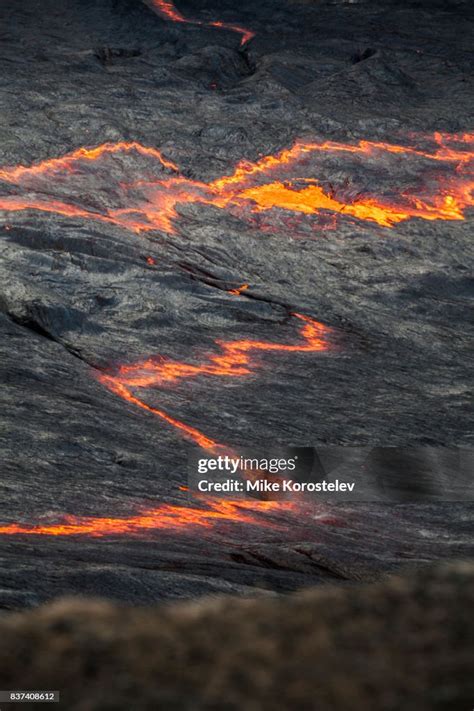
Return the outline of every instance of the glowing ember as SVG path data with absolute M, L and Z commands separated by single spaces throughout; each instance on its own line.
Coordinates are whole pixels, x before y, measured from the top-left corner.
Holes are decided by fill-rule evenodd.
M 244 284 L 239 287 L 234 289 L 232 289 L 228 290 L 228 293 L 234 295 L 238 296 L 248 290 L 249 286 L 248 284 Z
M 206 26 L 231 31 L 241 35 L 241 45 L 243 46 L 255 36 L 255 33 L 238 25 L 230 24 L 218 21 L 211 21 L 209 22 L 186 18 L 175 6 L 174 3 L 163 0 L 150 0 L 151 5 L 164 17 L 174 22 L 183 23 L 198 26 Z
M 270 214 L 276 208 L 297 215 L 332 215 L 370 222 L 386 228 L 411 218 L 430 220 L 464 220 L 466 209 L 473 206 L 472 162 L 474 155 L 474 136 L 435 134 L 432 139 L 435 146 L 432 151 L 401 145 L 367 141 L 351 144 L 328 141 L 317 143 L 297 143 L 291 148 L 274 155 L 265 156 L 255 163 L 240 162 L 232 174 L 207 183 L 188 179 L 179 175 L 177 166 L 155 149 L 135 143 L 105 144 L 93 149 L 81 148 L 63 157 L 47 160 L 30 167 L 22 166 L 0 168 L 0 180 L 18 188 L 19 194 L 0 195 L 0 211 L 17 212 L 31 209 L 78 218 L 98 220 L 137 232 L 157 230 L 170 234 L 176 233 L 175 222 L 179 217 L 177 206 L 197 202 L 240 214 Z M 357 193 L 355 197 L 322 185 L 314 173 L 322 170 L 331 171 L 323 164 L 344 153 L 353 167 L 367 164 L 370 169 L 375 165 L 390 175 L 390 168 L 408 168 L 411 174 L 419 173 L 421 187 L 414 186 L 394 196 L 392 187 L 386 196 Z M 72 203 L 67 198 L 68 187 L 82 195 L 84 180 L 91 183 L 91 193 L 111 195 L 110 159 L 116 171 L 130 170 L 120 162 L 122 155 L 130 153 L 147 162 L 147 174 L 159 172 L 166 174 L 156 179 L 121 180 L 114 193 L 119 204 L 102 211 L 95 206 Z
M 320 352 L 329 350 L 328 336 L 332 333 L 331 329 L 309 317 L 294 313 L 293 316 L 304 324 L 299 329 L 299 334 L 302 340 L 295 344 L 288 344 L 249 340 L 215 342 L 222 352 L 215 354 L 211 354 L 200 364 L 196 365 L 157 357 L 130 365 L 123 365 L 113 374 L 101 374 L 99 378 L 100 382 L 121 398 L 159 417 L 176 428 L 186 437 L 204 449 L 212 451 L 223 449 L 221 445 L 198 430 L 172 417 L 160 409 L 152 407 L 133 394 L 132 390 L 137 389 L 163 387 L 180 381 L 201 376 L 240 377 L 248 375 L 259 365 L 254 356 L 259 353 L 280 352 L 300 353 L 309 352 Z
M 221 523 L 239 524 L 243 523 L 271 529 L 283 528 L 282 524 L 264 517 L 273 512 L 292 512 L 296 505 L 286 502 L 241 500 L 237 501 L 217 499 L 203 502 L 203 508 L 162 504 L 127 518 L 112 518 L 65 516 L 59 523 L 30 525 L 12 524 L 0 526 L 0 535 L 67 536 L 103 537 L 117 535 L 138 535 L 157 530 L 177 531 L 198 528 L 210 529 Z

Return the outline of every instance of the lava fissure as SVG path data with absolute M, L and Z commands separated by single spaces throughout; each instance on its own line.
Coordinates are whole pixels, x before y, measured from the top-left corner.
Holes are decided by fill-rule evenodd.
M 221 21 L 206 21 L 186 18 L 175 6 L 174 3 L 164 0 L 149 0 L 153 8 L 157 10 L 160 15 L 173 22 L 187 24 L 197 26 L 208 27 L 230 31 L 241 35 L 241 46 L 245 46 L 255 35 L 255 32 L 235 24 L 226 23 Z
M 171 416 L 163 410 L 149 405 L 133 393 L 133 389 L 156 388 L 169 386 L 180 381 L 201 376 L 213 376 L 230 378 L 248 376 L 260 364 L 253 355 L 260 353 L 282 352 L 291 353 L 324 352 L 330 349 L 329 338 L 332 333 L 332 329 L 303 314 L 293 313 L 292 316 L 304 324 L 299 327 L 300 342 L 294 344 L 249 340 L 227 341 L 216 340 L 215 345 L 220 349 L 220 353 L 209 355 L 198 365 L 158 357 L 152 358 L 129 365 L 119 366 L 114 373 L 101 373 L 98 377 L 99 381 L 112 392 L 128 402 L 157 416 L 180 431 L 184 436 L 206 450 L 211 451 L 223 450 L 225 447 L 195 428 Z

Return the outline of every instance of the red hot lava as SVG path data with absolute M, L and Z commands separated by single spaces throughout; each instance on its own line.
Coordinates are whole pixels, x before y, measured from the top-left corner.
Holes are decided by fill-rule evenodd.
M 214 499 L 203 501 L 203 507 L 183 506 L 164 504 L 140 512 L 127 518 L 64 516 L 60 522 L 31 525 L 13 523 L 0 526 L 0 535 L 62 536 L 66 537 L 75 536 L 101 537 L 119 535 L 141 535 L 157 530 L 164 530 L 173 532 L 203 528 L 211 529 L 220 523 L 255 525 L 261 528 L 277 530 L 285 528 L 281 522 L 267 518 L 273 513 L 292 512 L 296 506 L 289 502 Z
M 162 410 L 151 406 L 133 394 L 134 389 L 157 387 L 172 384 L 180 380 L 201 376 L 242 377 L 251 373 L 258 366 L 252 354 L 270 352 L 320 352 L 328 349 L 327 337 L 332 330 L 310 318 L 299 314 L 292 315 L 303 323 L 299 330 L 301 342 L 292 344 L 247 340 L 225 342 L 215 341 L 222 353 L 208 355 L 200 365 L 155 358 L 129 365 L 123 365 L 113 374 L 101 374 L 98 380 L 111 391 L 126 401 L 158 417 L 178 430 L 183 436 L 209 451 L 233 454 L 232 450 L 218 443 L 195 428 L 171 416 Z M 281 522 L 281 513 L 291 514 L 299 510 L 298 504 L 293 502 L 213 499 L 200 498 L 201 507 L 162 504 L 125 518 L 66 516 L 56 523 L 30 525 L 14 523 L 0 526 L 0 535 L 57 536 L 85 536 L 98 538 L 117 535 L 142 536 L 157 530 L 166 530 L 172 532 L 202 528 L 210 529 L 221 523 L 250 525 L 269 530 L 287 530 L 288 525 Z
M 242 285 L 236 288 L 228 290 L 228 293 L 234 295 L 239 296 L 243 293 L 248 290 L 249 286 L 249 284 L 242 284 Z
M 17 193 L 0 196 L 0 211 L 18 212 L 32 209 L 66 216 L 103 221 L 137 232 L 159 231 L 175 234 L 179 205 L 196 203 L 228 210 L 239 215 L 249 213 L 271 215 L 275 209 L 301 216 L 335 215 L 339 218 L 353 218 L 387 228 L 411 218 L 449 221 L 465 219 L 465 211 L 473 205 L 472 163 L 474 156 L 474 134 L 457 135 L 435 134 L 431 138 L 434 147 L 430 150 L 380 142 L 364 141 L 354 144 L 330 141 L 298 143 L 275 155 L 265 156 L 254 163 L 244 161 L 238 164 L 233 173 L 207 183 L 182 177 L 174 163 L 166 159 L 158 150 L 135 143 L 105 144 L 93 149 L 81 148 L 63 157 L 46 160 L 30 167 L 20 166 L 0 168 L 0 180 L 18 188 Z M 378 195 L 363 194 L 357 191 L 355 197 L 324 186 L 314 173 L 321 170 L 331 173 L 325 162 L 334 160 L 344 154 L 353 170 L 376 165 L 389 176 L 392 168 L 420 174 L 421 187 L 414 186 L 395 195 L 392 187 Z M 68 185 L 79 193 L 77 181 L 91 181 L 91 192 L 106 193 L 105 199 L 109 200 L 111 178 L 107 161 L 114 160 L 114 171 L 124 153 L 134 153 L 140 161 L 147 161 L 147 173 L 159 171 L 166 174 L 157 179 L 121 180 L 114 193 L 119 194 L 120 205 L 103 210 L 66 198 Z
M 104 386 L 126 401 L 160 418 L 180 431 L 183 436 L 209 451 L 225 450 L 225 447 L 195 428 L 180 421 L 158 408 L 149 405 L 132 392 L 137 389 L 166 387 L 183 380 L 204 376 L 231 378 L 248 376 L 261 364 L 256 358 L 259 354 L 279 352 L 293 353 L 324 352 L 330 348 L 328 339 L 333 330 L 309 317 L 294 313 L 293 317 L 302 323 L 299 329 L 300 342 L 290 344 L 250 340 L 226 341 L 215 341 L 221 353 L 207 355 L 200 364 L 193 364 L 156 357 L 129 365 L 122 365 L 112 374 L 101 374 L 98 379 Z
M 357 219 L 387 227 L 415 217 L 427 220 L 464 220 L 466 208 L 472 207 L 474 183 L 470 169 L 474 155 L 474 135 L 433 134 L 431 150 L 371 141 L 348 144 L 332 141 L 299 143 L 280 153 L 263 157 L 255 163 L 240 162 L 232 174 L 207 183 L 189 180 L 179 175 L 178 167 L 155 149 L 136 143 L 108 143 L 96 148 L 81 148 L 63 157 L 46 160 L 36 165 L 0 168 L 0 181 L 16 187 L 19 193 L 0 196 L 0 211 L 12 213 L 31 209 L 68 216 L 102 221 L 136 231 L 160 230 L 169 234 L 175 232 L 174 221 L 178 218 L 177 205 L 199 203 L 238 212 L 245 208 L 254 213 L 269 212 L 275 208 L 296 214 L 318 215 L 321 211 Z M 277 343 L 247 340 L 216 343 L 221 352 L 206 355 L 199 365 L 155 358 L 121 367 L 115 372 L 101 374 L 100 380 L 104 386 L 128 402 L 160 418 L 180 431 L 182 435 L 210 451 L 222 450 L 222 446 L 198 430 L 149 405 L 135 394 L 134 390 L 162 387 L 193 377 L 242 377 L 250 375 L 260 363 L 259 355 L 273 352 L 315 352 L 327 350 L 330 330 L 307 316 L 292 314 L 300 323 L 298 343 Z M 162 505 L 127 519 L 69 517 L 59 524 L 28 526 L 13 524 L 0 527 L 0 534 L 71 535 L 100 536 L 168 528 L 173 530 L 197 526 L 211 527 L 218 521 L 241 521 L 262 526 L 261 511 L 283 510 L 292 505 L 280 502 L 244 502 L 214 501 L 201 508 Z M 396 196 L 366 195 L 345 200 L 318 182 L 309 162 L 339 155 L 371 163 L 387 161 L 389 157 L 400 162 L 419 161 L 422 178 L 430 175 L 429 187 L 413 188 Z M 105 181 L 109 185 L 110 175 L 104 162 L 111 159 L 118 161 L 124 153 L 133 153 L 167 175 L 153 180 L 120 183 L 126 204 L 103 211 L 72 202 L 67 196 L 68 180 L 100 179 L 100 170 L 106 170 Z M 245 285 L 232 292 L 242 293 Z M 166 3 L 169 12 L 174 7 Z
M 219 21 L 209 21 L 209 22 L 193 19 L 188 19 L 175 7 L 174 3 L 163 0 L 149 0 L 150 5 L 157 10 L 160 15 L 174 22 L 188 24 L 198 26 L 204 26 L 231 31 L 241 35 L 241 46 L 243 46 L 251 40 L 255 35 L 255 33 L 238 25 L 226 23 Z

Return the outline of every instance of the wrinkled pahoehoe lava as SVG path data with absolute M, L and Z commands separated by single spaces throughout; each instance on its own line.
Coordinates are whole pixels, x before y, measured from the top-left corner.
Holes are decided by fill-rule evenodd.
M 3 33 L 0 58 L 6 69 L 1 85 L 0 184 L 2 379 L 5 383 L 2 437 L 2 605 L 15 607 L 34 603 L 63 591 L 98 592 L 139 602 L 217 590 L 247 592 L 250 586 L 287 590 L 322 579 L 374 577 L 408 559 L 415 562 L 470 553 L 467 504 L 394 507 L 186 499 L 186 460 L 192 446 L 211 453 L 251 446 L 339 444 L 469 446 L 470 219 L 474 181 L 469 3 L 315 3 L 268 0 L 262 3 L 75 0 L 64 6 L 27 1 L 0 10 Z

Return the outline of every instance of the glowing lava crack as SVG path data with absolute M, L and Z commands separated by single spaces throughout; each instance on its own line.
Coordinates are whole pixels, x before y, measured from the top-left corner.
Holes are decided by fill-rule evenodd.
M 234 32 L 241 35 L 241 46 L 247 44 L 255 35 L 255 33 L 238 25 L 226 23 L 219 21 L 204 21 L 193 19 L 189 19 L 182 15 L 172 2 L 165 0 L 148 0 L 149 4 L 161 15 L 165 18 L 173 22 L 193 25 L 198 26 L 205 26 Z
M 277 343 L 253 340 L 225 341 L 215 341 L 221 352 L 216 354 L 208 354 L 201 364 L 197 365 L 157 358 L 119 367 L 114 374 L 104 373 L 99 376 L 100 382 L 115 394 L 134 405 L 160 418 L 177 429 L 180 433 L 203 448 L 213 452 L 220 451 L 232 454 L 232 450 L 219 444 L 196 429 L 172 417 L 162 410 L 150 406 L 133 394 L 132 390 L 170 385 L 179 381 L 200 376 L 242 377 L 250 374 L 259 364 L 254 355 L 261 353 L 283 352 L 292 353 L 305 353 L 325 351 L 329 348 L 327 338 L 332 330 L 307 316 L 294 313 L 293 317 L 302 323 L 299 329 L 300 342 L 293 344 Z M 104 537 L 118 535 L 142 535 L 155 530 L 168 530 L 172 532 L 197 528 L 213 528 L 220 523 L 253 525 L 263 529 L 280 530 L 287 527 L 279 521 L 267 517 L 272 514 L 293 513 L 298 509 L 298 505 L 290 502 L 211 499 L 198 498 L 202 507 L 162 504 L 127 518 L 116 518 L 65 516 L 57 523 L 26 525 L 16 523 L 0 526 L 0 535 L 71 536 Z
M 104 374 L 99 376 L 100 382 L 121 398 L 153 414 L 176 428 L 186 437 L 204 449 L 212 451 L 226 448 L 196 429 L 172 417 L 160 409 L 152 407 L 132 393 L 133 389 L 154 388 L 175 383 L 180 380 L 194 378 L 201 376 L 242 377 L 250 374 L 258 364 L 253 358 L 254 354 L 276 352 L 296 353 L 319 352 L 329 350 L 328 338 L 331 329 L 305 315 L 293 314 L 295 318 L 303 323 L 298 332 L 302 339 L 300 343 L 288 344 L 249 340 L 229 341 L 215 341 L 222 353 L 209 355 L 203 363 L 197 365 L 158 358 L 150 359 L 130 365 L 123 365 L 113 374 Z
M 242 523 L 270 529 L 281 529 L 282 525 L 275 520 L 270 520 L 265 516 L 273 512 L 277 514 L 286 511 L 290 513 L 295 509 L 295 505 L 285 502 L 240 500 L 242 501 L 220 500 L 215 499 L 202 502 L 202 507 L 162 504 L 154 508 L 144 510 L 131 517 L 123 518 L 64 516 L 60 522 L 31 525 L 11 524 L 0 526 L 0 535 L 73 536 L 101 537 L 119 535 L 142 535 L 155 530 L 163 530 L 176 531 L 197 528 L 212 528 L 221 523 Z
M 298 142 L 291 148 L 274 155 L 265 156 L 254 163 L 244 161 L 238 164 L 233 173 L 207 183 L 188 179 L 180 175 L 178 167 L 155 149 L 132 142 L 110 143 L 94 148 L 82 148 L 62 157 L 49 159 L 32 166 L 0 167 L 0 181 L 10 186 L 8 193 L 0 196 L 0 211 L 11 213 L 34 210 L 78 218 L 102 221 L 136 232 L 160 231 L 169 234 L 176 233 L 175 223 L 179 218 L 178 205 L 200 204 L 226 210 L 248 220 L 249 213 L 273 215 L 277 226 L 282 214 L 293 213 L 303 217 L 332 214 L 341 219 L 355 219 L 387 228 L 411 218 L 451 221 L 465 219 L 465 210 L 473 206 L 473 180 L 474 135 L 435 134 L 430 138 L 434 148 L 427 150 L 395 144 L 367 141 L 351 144 L 330 141 L 306 143 Z M 357 185 L 357 173 L 366 168 L 371 171 L 377 170 L 378 195 L 362 192 Z M 419 176 L 412 188 L 398 192 L 393 189 L 392 172 Z M 341 185 L 335 186 L 329 181 L 335 170 L 340 173 L 340 155 L 345 156 L 348 175 Z M 83 195 L 94 195 L 98 198 L 93 205 Z M 132 161 L 137 178 L 130 174 Z M 389 183 L 382 190 L 383 180 Z M 70 195 L 78 196 L 73 202 Z

